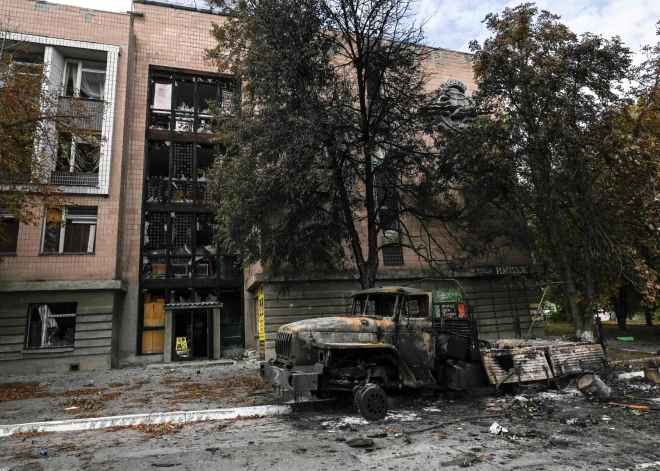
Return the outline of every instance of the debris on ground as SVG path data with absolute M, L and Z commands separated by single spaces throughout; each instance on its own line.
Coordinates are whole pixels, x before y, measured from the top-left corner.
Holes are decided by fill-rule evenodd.
M 370 448 L 374 446 L 374 443 L 372 439 L 367 437 L 362 438 L 354 438 L 346 440 L 345 444 L 350 447 L 355 448 Z
M 598 399 L 606 401 L 610 399 L 612 395 L 612 389 L 596 374 L 588 373 L 590 374 L 585 374 L 579 377 L 577 381 L 577 389 L 588 398 Z
M 493 422 L 489 430 L 491 434 L 498 435 L 503 435 L 508 434 L 508 429 L 504 427 L 503 427 L 497 422 Z

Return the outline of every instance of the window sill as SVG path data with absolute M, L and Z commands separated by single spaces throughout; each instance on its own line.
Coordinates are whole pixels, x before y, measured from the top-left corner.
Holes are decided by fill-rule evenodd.
M 51 252 L 53 253 L 48 252 L 44 253 L 45 252 L 41 252 L 38 256 L 72 256 L 70 255 L 76 256 L 85 255 L 83 256 L 91 255 L 95 255 L 95 252 L 71 252 L 59 253 Z
M 13 256 L 17 256 L 17 253 L 15 252 L 0 252 L 0 257 L 6 257 Z
M 42 348 L 28 349 L 24 349 L 20 352 L 23 354 L 37 354 L 46 352 L 53 353 L 63 353 L 70 352 L 74 351 L 74 347 L 62 347 L 60 348 Z

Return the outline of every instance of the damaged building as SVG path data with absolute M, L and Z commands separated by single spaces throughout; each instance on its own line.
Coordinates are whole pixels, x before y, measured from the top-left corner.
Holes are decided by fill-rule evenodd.
M 273 358 L 278 327 L 299 319 L 346 314 L 350 308 L 349 296 L 360 288 L 353 272 L 309 272 L 290 281 L 287 290 L 261 266 L 244 267 L 235 255 L 224 252 L 213 236 L 213 214 L 205 172 L 223 152 L 222 145 L 212 140 L 210 102 L 215 102 L 222 119 L 231 119 L 233 98 L 241 88 L 230 76 L 221 74 L 204 58 L 204 50 L 213 47 L 212 26 L 228 18 L 195 0 L 135 0 L 130 13 L 112 13 L 32 0 L 0 0 L 0 18 L 11 18 L 13 26 L 3 33 L 8 40 L 29 43 L 35 59 L 46 65 L 62 108 L 75 96 L 101 111 L 92 124 L 103 140 L 98 149 L 90 149 L 70 136 L 61 136 L 70 141 L 52 167 L 52 180 L 71 201 L 71 207 L 44 210 L 43 223 L 31 227 L 5 217 L 11 240 L 0 248 L 0 373 L 87 370 L 193 359 L 204 360 L 241 354 L 246 347 L 261 351 L 267 358 Z M 483 338 L 511 338 L 528 332 L 540 293 L 531 276 L 531 258 L 526 253 L 511 253 L 499 260 L 483 260 L 449 274 L 460 282 L 471 301 Z M 444 291 L 445 287 L 410 250 L 395 244 L 383 247 L 377 285 L 409 285 L 419 289 Z M 475 90 L 470 55 L 436 48 L 431 55 L 431 85 L 435 90 L 447 84 L 468 95 Z M 66 222 L 55 230 L 48 224 L 54 220 Z M 538 334 L 543 323 L 537 322 L 533 331 Z M 100 156 L 90 163 L 89 154 Z

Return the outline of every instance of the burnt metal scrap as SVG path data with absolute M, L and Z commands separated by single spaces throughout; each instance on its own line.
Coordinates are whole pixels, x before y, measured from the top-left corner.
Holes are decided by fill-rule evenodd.
M 468 301 L 461 289 L 429 292 L 411 288 L 387 287 L 362 291 L 354 295 L 350 316 L 303 320 L 282 326 L 276 335 L 276 359 L 261 364 L 261 376 L 297 393 L 308 391 L 320 398 L 343 392 L 353 394 L 355 408 L 365 419 L 376 420 L 386 416 L 388 400 L 385 391 L 404 388 L 476 391 L 495 391 L 501 387 L 531 383 L 549 384 L 588 373 L 593 373 L 607 366 L 603 345 L 596 343 L 506 339 L 491 343 L 479 340 L 477 326 Z

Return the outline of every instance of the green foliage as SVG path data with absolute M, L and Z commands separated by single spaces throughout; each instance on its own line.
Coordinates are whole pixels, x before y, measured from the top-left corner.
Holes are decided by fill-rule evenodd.
M 631 67 L 631 53 L 617 37 L 608 40 L 594 34 L 575 35 L 551 13 L 538 11 L 532 3 L 487 16 L 485 23 L 494 36 L 482 44 L 472 43 L 475 56 L 475 73 L 479 89 L 475 97 L 477 106 L 491 110 L 491 115 L 480 119 L 459 138 L 445 138 L 445 154 L 453 161 L 465 195 L 465 231 L 477 240 L 473 245 L 484 250 L 489 245 L 497 245 L 504 235 L 516 246 L 531 250 L 543 280 L 556 286 L 565 302 L 578 334 L 589 335 L 594 312 L 624 282 L 633 282 L 651 301 L 657 290 L 657 265 L 653 265 L 651 254 L 659 246 L 657 185 L 660 172 L 657 142 L 660 127 L 645 126 L 639 130 L 641 113 L 624 100 L 621 84 L 638 76 L 639 71 Z M 641 87 L 633 91 L 633 100 L 638 101 L 651 89 Z
M 423 66 L 429 50 L 420 46 L 424 33 L 411 21 L 411 3 L 406 0 L 360 0 L 352 3 L 336 0 L 259 0 L 237 2 L 234 17 L 214 29 L 218 47 L 206 52 L 222 71 L 230 71 L 242 85 L 242 96 L 235 117 L 223 123 L 219 136 L 227 145 L 227 154 L 218 161 L 209 179 L 218 198 L 217 229 L 228 250 L 239 254 L 248 263 L 258 262 L 288 273 L 308 266 L 333 269 L 350 265 L 357 267 L 363 287 L 373 286 L 379 263 L 382 229 L 393 227 L 401 244 L 428 252 L 429 242 L 419 244 L 420 234 L 446 214 L 432 197 L 445 190 L 438 175 L 441 165 L 425 138 L 428 120 L 418 112 L 433 98 L 426 90 L 427 75 Z M 387 200 L 387 217 L 398 222 L 394 225 L 383 219 Z M 413 219 L 421 229 L 409 229 Z

